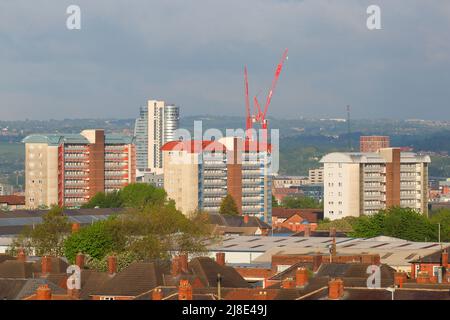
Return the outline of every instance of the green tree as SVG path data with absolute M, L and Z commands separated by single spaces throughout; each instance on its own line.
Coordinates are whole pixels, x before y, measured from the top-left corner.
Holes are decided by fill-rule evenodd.
M 280 207 L 279 206 L 278 201 L 276 199 L 274 195 L 272 195 L 272 208 Z
M 16 252 L 19 247 L 25 248 L 30 254 L 33 248 L 34 249 L 34 253 L 39 256 L 47 255 L 54 256 L 62 256 L 64 252 L 64 242 L 66 238 L 70 233 L 71 229 L 71 225 L 68 219 L 68 217 L 63 214 L 63 209 L 54 205 L 47 213 L 42 216 L 43 222 L 34 226 L 26 227 L 16 240 L 11 244 L 9 252 Z
M 304 196 L 299 197 L 297 196 L 286 196 L 282 201 L 282 202 L 281 206 L 287 208 L 299 209 L 314 208 L 321 208 L 322 204 L 318 201 L 313 198 Z
M 88 203 L 82 206 L 84 208 L 117 208 L 122 207 L 122 202 L 119 191 L 115 191 L 109 193 L 99 192 L 95 195 L 91 199 Z
M 92 266 L 99 268 L 105 264 L 106 258 L 109 254 L 126 255 L 128 263 L 133 256 L 132 261 L 148 259 L 160 259 L 169 258 L 172 250 L 195 253 L 205 251 L 204 240 L 211 238 L 211 231 L 207 217 L 202 213 L 197 213 L 188 218 L 175 208 L 172 203 L 161 205 L 148 204 L 145 208 L 131 209 L 126 213 L 104 221 L 97 222 L 90 226 L 84 227 L 77 233 L 73 234 L 67 239 L 64 247 L 66 256 L 70 261 L 74 260 L 77 253 L 82 252 L 90 257 Z
M 353 227 L 354 231 L 350 234 L 355 237 L 372 237 L 382 235 L 400 238 L 411 241 L 436 241 L 437 237 L 436 226 L 432 224 L 428 218 L 419 212 L 409 208 L 392 207 L 387 210 L 382 210 L 376 214 L 371 216 L 362 216 L 355 220 Z
M 118 231 L 115 227 L 114 221 L 117 217 L 112 217 L 107 220 L 97 222 L 88 227 L 83 227 L 77 232 L 68 237 L 64 244 L 64 253 L 67 259 L 73 263 L 77 254 L 80 252 L 96 259 L 102 259 L 115 250 L 119 251 L 123 249 L 125 244 L 125 239 Z
M 93 208 L 97 207 L 104 208 L 117 208 L 121 207 L 130 208 L 143 208 L 147 205 L 161 205 L 167 202 L 167 195 L 164 189 L 155 187 L 151 185 L 142 183 L 134 183 L 125 187 L 119 191 L 108 193 L 99 192 L 86 204 L 82 207 L 87 208 Z
M 221 215 L 239 215 L 239 212 L 235 201 L 233 197 L 229 194 L 228 193 L 224 199 L 222 199 L 222 200 L 219 211 Z
M 143 208 L 148 205 L 161 205 L 165 203 L 167 199 L 167 195 L 164 189 L 160 188 L 147 184 L 141 183 L 135 183 L 127 186 L 120 191 L 120 198 L 122 202 L 122 207 L 133 208 Z
M 437 211 L 432 213 L 430 220 L 435 227 L 440 223 L 440 227 L 441 241 L 445 242 L 449 242 L 450 240 L 450 209 L 441 209 Z M 436 228 L 439 229 L 439 227 Z

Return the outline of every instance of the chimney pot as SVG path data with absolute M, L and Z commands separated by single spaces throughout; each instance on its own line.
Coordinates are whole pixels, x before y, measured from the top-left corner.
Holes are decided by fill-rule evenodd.
M 310 237 L 311 233 L 311 228 L 309 224 L 307 224 L 306 226 L 305 224 L 304 231 L 304 237 Z
M 51 290 L 46 283 L 45 285 L 41 285 L 37 288 L 36 293 L 36 299 L 39 300 L 51 300 L 52 296 Z
M 216 255 L 216 263 L 222 266 L 226 265 L 225 264 L 225 253 L 223 252 L 217 252 Z
M 171 272 L 172 276 L 178 276 L 176 275 L 180 274 L 180 260 L 178 256 L 174 256 L 172 259 L 172 265 Z
M 193 294 L 192 287 L 189 282 L 188 280 L 180 280 L 179 289 L 179 295 L 178 300 L 192 300 L 193 298 Z
M 297 287 L 301 287 L 305 286 L 308 282 L 308 272 L 306 268 L 298 268 L 296 272 L 296 285 Z
M 188 255 L 186 253 L 182 253 L 184 254 L 179 255 L 180 267 L 181 271 L 186 273 L 187 271 L 188 273 Z
M 117 257 L 115 256 L 109 256 L 108 259 L 108 273 L 111 275 L 115 274 L 117 271 Z
M 396 272 L 394 276 L 394 282 L 395 284 L 398 288 L 402 288 L 403 287 L 403 283 L 405 283 L 407 279 L 406 273 L 402 272 Z
M 318 254 L 313 256 L 313 272 L 317 272 L 317 271 L 320 267 L 322 263 L 322 255 Z
M 51 272 L 51 268 L 52 262 L 51 257 L 47 256 L 43 256 L 41 259 L 41 272 L 44 276 L 45 275 Z
M 446 248 L 442 253 L 441 265 L 446 268 L 448 268 L 448 262 L 449 258 L 448 257 L 448 252 Z
M 342 280 L 340 279 L 334 279 L 328 282 L 328 298 L 334 300 L 336 300 L 342 298 L 344 294 L 344 285 Z
M 23 248 L 20 248 L 17 256 L 17 260 L 21 262 L 26 262 L 26 257 L 25 252 Z
M 76 265 L 81 269 L 85 268 L 84 267 L 85 258 L 84 254 L 80 253 L 78 255 L 77 253 L 76 260 Z
M 331 227 L 329 231 L 329 237 L 335 237 L 336 235 L 336 229 L 335 227 Z
M 152 300 L 162 300 L 163 296 L 163 294 L 161 288 L 155 288 L 152 293 Z
M 72 234 L 73 234 L 79 231 L 80 229 L 80 224 L 78 223 L 72 223 L 72 229 L 71 227 Z

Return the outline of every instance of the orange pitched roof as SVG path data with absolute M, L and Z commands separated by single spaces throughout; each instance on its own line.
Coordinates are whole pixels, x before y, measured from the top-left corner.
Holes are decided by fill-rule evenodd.
M 199 153 L 204 151 L 225 152 L 227 147 L 221 143 L 216 141 L 208 140 L 189 140 L 185 141 L 174 141 L 168 142 L 162 146 L 161 151 L 186 151 L 190 153 Z

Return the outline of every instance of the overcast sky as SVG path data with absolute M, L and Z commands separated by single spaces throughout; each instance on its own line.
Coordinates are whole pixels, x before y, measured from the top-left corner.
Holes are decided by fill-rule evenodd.
M 180 105 L 183 115 L 211 114 L 244 116 L 243 65 L 248 64 L 251 95 L 259 94 L 260 100 L 264 100 L 276 66 L 284 48 L 289 48 L 289 56 L 282 73 L 268 114 L 279 118 L 308 117 L 345 117 L 345 105 L 350 104 L 354 118 L 405 118 L 450 119 L 450 1 L 426 0 L 172 0 L 0 0 L 0 119 L 101 118 L 128 118 L 137 116 L 139 107 L 152 97 Z M 381 6 L 382 30 L 369 31 L 366 26 L 367 8 L 371 3 Z M 66 28 L 66 9 L 71 3 L 81 6 L 81 30 L 71 31 Z

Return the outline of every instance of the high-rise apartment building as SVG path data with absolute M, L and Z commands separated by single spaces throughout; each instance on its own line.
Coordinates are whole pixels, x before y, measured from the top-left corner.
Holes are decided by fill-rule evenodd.
M 360 152 L 375 152 L 380 149 L 383 148 L 389 148 L 390 146 L 390 140 L 389 136 L 361 136 L 360 139 Z
M 147 106 L 140 108 L 140 117 L 136 120 L 135 129 L 137 156 L 137 165 L 138 169 L 143 170 L 150 169 L 151 173 L 162 174 L 163 168 L 163 158 L 161 148 L 165 143 L 177 139 L 174 135 L 179 126 L 179 108 L 173 105 L 167 104 L 163 101 L 149 100 Z
M 135 124 L 134 132 L 136 149 L 136 164 L 137 168 L 141 170 L 145 170 L 148 166 L 148 107 L 140 107 L 140 116 L 136 119 Z
M 135 182 L 136 166 L 134 139 L 130 137 L 118 135 L 105 135 L 103 130 L 84 130 L 79 134 L 72 134 L 30 135 L 24 139 L 26 155 L 25 162 L 25 185 L 26 207 L 31 208 L 55 205 L 69 207 L 78 207 L 89 201 L 98 192 L 111 192 L 122 188 L 130 183 Z
M 320 162 L 324 164 L 324 216 L 332 220 L 350 216 L 370 215 L 387 208 L 395 206 L 406 207 L 418 210 L 424 214 L 428 214 L 428 165 L 431 161 L 429 156 L 406 152 L 401 152 L 399 148 L 383 148 L 376 152 L 358 153 L 331 153 L 323 157 Z
M 223 198 L 228 194 L 232 196 L 241 214 L 255 216 L 271 224 L 271 207 L 272 203 L 270 161 L 271 155 L 270 146 L 257 146 L 238 138 L 228 137 L 213 141 L 175 141 L 167 143 L 162 148 L 164 156 L 164 187 L 169 197 L 175 201 L 178 209 L 187 215 L 198 209 L 213 213 L 218 213 Z
M 309 172 L 309 184 L 323 184 L 323 168 L 317 168 L 313 169 L 310 169 Z

